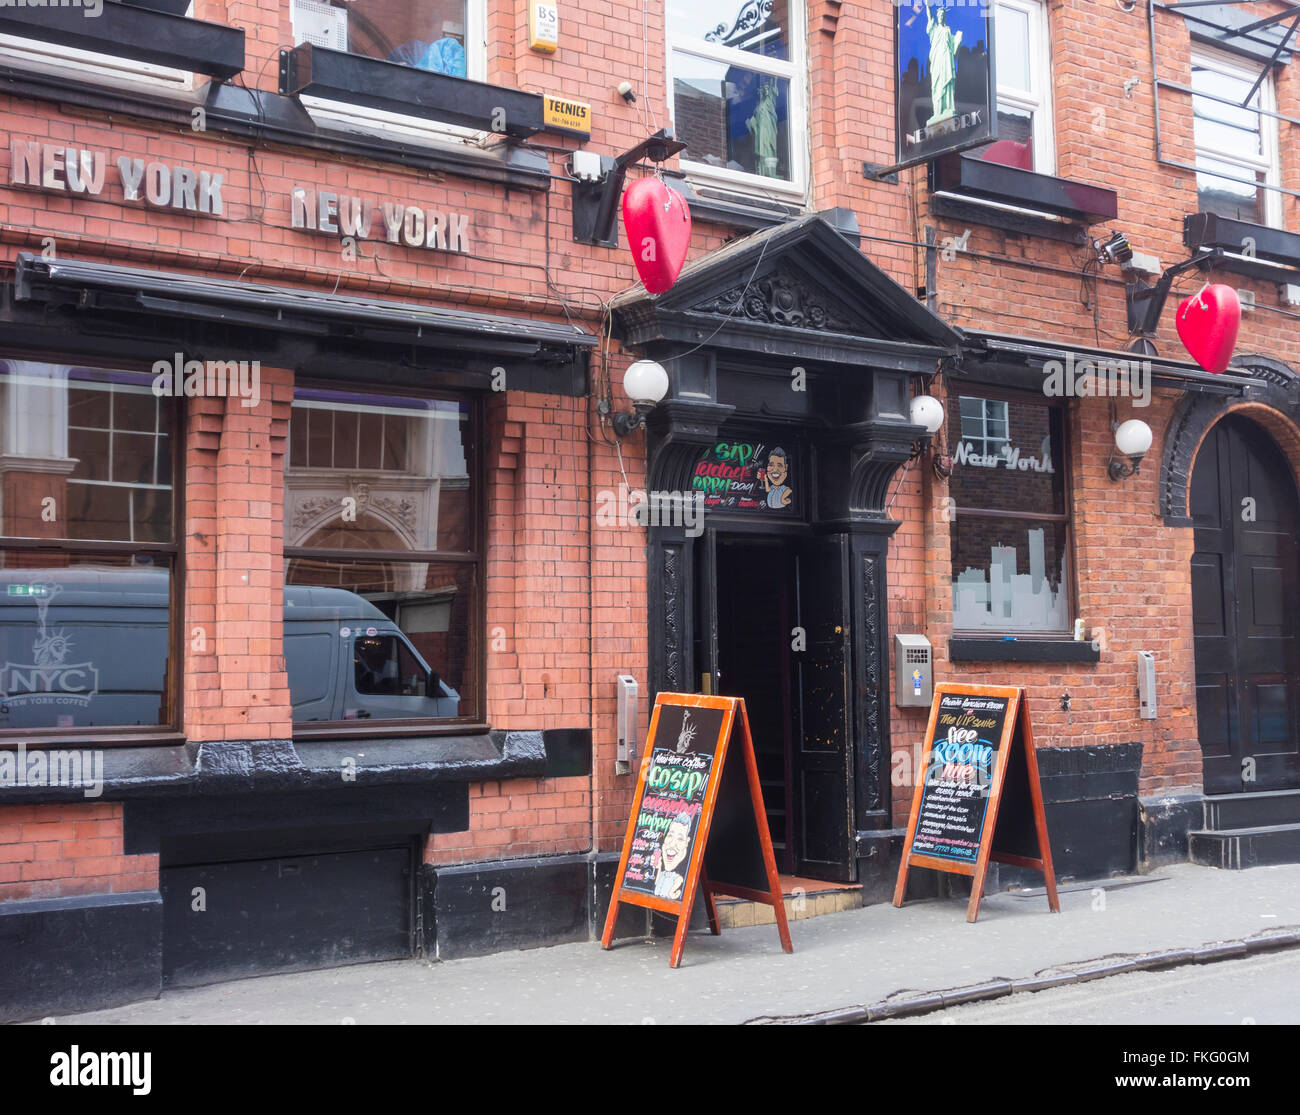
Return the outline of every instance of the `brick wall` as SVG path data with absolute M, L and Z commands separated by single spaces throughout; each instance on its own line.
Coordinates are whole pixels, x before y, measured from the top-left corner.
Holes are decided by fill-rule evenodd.
M 123 806 L 119 803 L 78 803 L 0 807 L 0 901 L 65 897 L 80 894 L 101 894 L 158 889 L 158 855 L 124 855 L 123 850 Z
M 100 197 L 70 197 L 0 186 L 0 238 L 6 259 L 51 245 L 59 255 L 580 323 L 600 333 L 603 303 L 636 280 L 625 248 L 585 247 L 570 238 L 570 188 L 561 180 L 546 194 L 344 156 L 330 156 L 9 96 L 0 96 L 0 134 L 11 137 L 109 152 L 108 184 Z M 645 534 L 591 523 L 596 494 L 643 483 L 643 435 L 625 438 L 618 456 L 584 401 L 510 391 L 491 400 L 487 420 L 487 717 L 496 727 L 591 727 L 596 741 L 593 778 L 518 781 L 474 787 L 470 833 L 438 838 L 427 852 L 433 863 L 618 845 L 625 822 L 632 779 L 614 774 L 614 675 L 646 673 Z M 1026 683 L 1040 741 L 1053 746 L 1140 739 L 1149 744 L 1142 777 L 1144 792 L 1197 786 L 1200 766 L 1190 692 L 1189 532 L 1164 529 L 1156 513 L 1157 462 L 1174 398 L 1165 394 L 1144 414 L 1157 438 L 1142 474 L 1117 486 L 1104 476 L 1110 437 L 1104 403 L 1071 404 L 1069 422 L 1077 612 L 1107 639 L 1099 667 L 951 665 L 946 655 L 951 616 L 949 524 L 942 518 L 947 486 L 916 464 L 898 479 L 892 514 L 902 522 L 890 545 L 890 630 L 924 631 L 935 641 L 939 678 Z M 942 240 L 970 234 L 965 249 L 938 261 L 937 308 L 953 324 L 1088 344 L 1121 345 L 1125 334 L 1123 285 L 1116 269 L 1103 270 L 1088 306 L 1080 302 L 1079 247 L 932 217 L 922 167 L 900 173 L 897 184 L 866 181 L 861 163 L 893 161 L 892 2 L 808 0 L 811 208 L 846 206 L 858 214 L 865 252 L 909 291 L 924 284 L 926 225 Z M 292 381 L 288 373 L 264 368 L 263 402 L 254 410 L 197 399 L 188 401 L 185 729 L 191 740 L 286 736 L 290 725 L 280 646 L 283 443 Z M 1181 215 L 1195 208 L 1192 174 L 1155 164 L 1144 12 L 1082 0 L 1051 2 L 1058 173 L 1119 191 L 1119 221 L 1136 248 L 1169 263 L 1182 258 Z M 617 154 L 670 120 L 664 65 L 664 7 L 625 0 L 590 0 L 561 8 L 561 48 L 554 56 L 528 51 L 523 0 L 488 0 L 488 80 L 505 86 L 564 94 L 593 104 L 592 151 Z M 338 240 L 289 228 L 289 192 L 298 185 L 470 215 L 470 252 L 459 256 L 364 240 L 352 261 Z M 123 203 L 111 160 L 121 153 L 224 173 L 226 220 Z M 246 28 L 248 86 L 274 90 L 277 51 L 291 42 L 287 3 L 202 0 L 197 15 Z M 1298 364 L 1293 320 L 1264 309 L 1244 321 L 1240 346 Z M 1162 720 L 1138 721 L 1132 692 L 1137 647 L 1158 652 Z M 1156 14 L 1163 78 L 1187 81 L 1189 45 L 1181 18 Z M 1171 158 L 1190 158 L 1190 99 L 1162 93 L 1164 140 Z M 902 756 L 919 742 L 922 714 L 893 710 L 893 748 Z M 733 235 L 732 229 L 697 221 L 689 258 L 697 259 Z M 1278 84 L 1280 111 L 1300 116 L 1300 69 L 1291 65 Z M 1300 188 L 1300 156 L 1283 135 L 1283 182 Z M 577 140 L 543 136 L 556 176 Z M 1169 306 L 1157 341 L 1163 354 L 1180 355 Z M 617 407 L 626 356 L 613 344 L 610 371 Z M 1273 307 L 1271 285 L 1229 278 Z M 627 106 L 614 89 L 624 77 L 637 87 L 638 103 Z M 1287 225 L 1297 227 L 1296 199 L 1285 199 Z M 1133 73 L 1142 79 L 1127 97 L 1122 84 Z M 900 817 L 910 790 L 898 787 Z

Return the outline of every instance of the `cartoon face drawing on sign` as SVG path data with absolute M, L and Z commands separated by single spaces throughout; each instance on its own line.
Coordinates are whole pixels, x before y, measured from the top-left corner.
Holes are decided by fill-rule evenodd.
M 788 456 L 784 448 L 776 447 L 770 451 L 765 469 L 761 470 L 759 474 L 767 494 L 767 506 L 771 508 L 784 508 L 790 506 L 792 495 L 791 489 L 787 483 L 789 476 Z
M 689 850 L 692 821 L 688 819 L 677 819 L 670 824 L 664 836 L 661 847 L 656 854 L 655 860 L 658 870 L 655 881 L 654 893 L 658 896 L 676 900 L 681 896 L 685 880 L 684 873 L 678 870 L 683 864 Z

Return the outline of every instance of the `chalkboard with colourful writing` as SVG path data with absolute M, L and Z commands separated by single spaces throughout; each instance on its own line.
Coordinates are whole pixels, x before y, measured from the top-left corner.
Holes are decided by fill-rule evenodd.
M 923 771 L 921 798 L 912 848 L 917 853 L 973 864 L 977 859 L 1009 702 L 1005 697 L 944 693 L 938 700 L 938 711 L 928 742 L 928 761 Z
M 1043 805 L 1033 735 L 1023 688 L 942 684 L 935 688 L 894 897 L 894 906 L 903 905 L 910 868 L 920 867 L 972 877 L 967 921 L 977 920 L 990 859 L 1043 872 L 1050 910 L 1060 912 Z
M 655 747 L 649 753 L 650 759 L 627 862 L 622 874 L 623 887 L 674 901 L 682 899 L 688 870 L 698 836 L 705 797 L 713 774 L 715 754 L 724 718 L 723 710 L 669 705 L 660 710 Z
M 753 510 L 769 512 L 796 511 L 795 461 L 791 447 L 769 441 L 755 440 L 729 440 L 718 442 L 704 451 L 694 468 L 691 481 L 693 491 L 701 492 L 704 508 L 720 510 Z
M 620 902 L 670 914 L 678 919 L 669 964 L 679 966 L 695 898 L 702 894 L 711 933 L 721 932 L 713 896 L 730 895 L 773 906 L 783 951 L 792 951 L 744 699 L 693 694 L 660 693 L 656 699 L 601 944 L 611 948 Z M 709 847 L 714 818 L 721 821 Z

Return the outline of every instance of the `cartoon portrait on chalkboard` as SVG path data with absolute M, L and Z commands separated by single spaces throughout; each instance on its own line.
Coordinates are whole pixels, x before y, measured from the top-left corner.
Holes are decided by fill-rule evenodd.
M 685 861 L 689 852 L 693 818 L 676 818 L 665 832 L 661 846 L 653 855 L 652 864 L 657 870 L 654 888 L 655 895 L 673 900 L 681 898 L 685 880 Z
M 766 467 L 758 472 L 767 495 L 766 501 L 768 508 L 785 508 L 790 506 L 793 492 L 787 482 L 789 478 L 789 464 L 787 452 L 781 447 L 775 447 L 769 452 Z

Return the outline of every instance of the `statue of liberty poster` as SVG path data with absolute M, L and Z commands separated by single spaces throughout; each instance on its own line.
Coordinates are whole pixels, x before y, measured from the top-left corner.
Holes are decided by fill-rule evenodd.
M 988 142 L 996 136 L 995 83 L 992 59 L 994 3 L 983 6 L 973 0 L 904 0 L 896 6 L 897 80 L 897 162 L 903 167 Z

